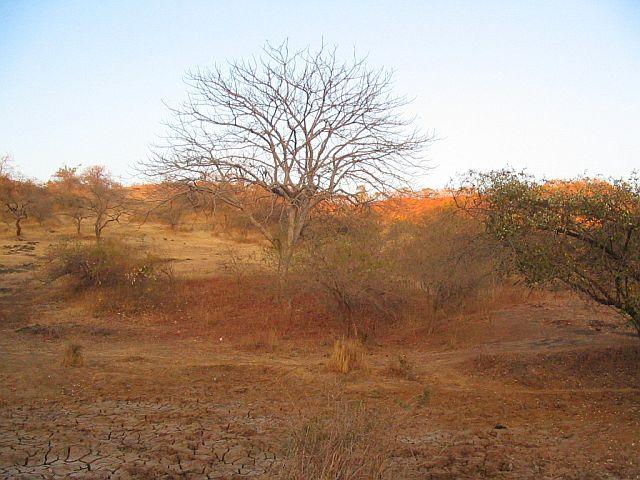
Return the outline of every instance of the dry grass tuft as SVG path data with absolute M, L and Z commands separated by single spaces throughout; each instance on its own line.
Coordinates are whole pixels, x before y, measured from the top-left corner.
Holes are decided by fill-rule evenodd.
M 409 360 L 405 354 L 396 356 L 392 359 L 389 365 L 389 371 L 393 376 L 411 381 L 417 380 L 417 377 L 413 363 Z
M 79 367 L 83 366 L 84 362 L 82 351 L 83 348 L 80 344 L 72 343 L 66 346 L 63 358 L 63 367 Z
M 271 353 L 275 353 L 282 348 L 281 336 L 277 329 L 273 328 L 269 328 L 266 332 L 264 331 L 258 332 L 254 335 L 247 338 L 241 346 L 246 350 Z
M 350 371 L 360 369 L 364 364 L 364 349 L 362 343 L 356 339 L 338 339 L 334 344 L 332 353 L 330 357 L 328 366 L 333 371 L 344 374 L 349 373 Z
M 389 436 L 386 432 L 384 421 L 377 413 L 366 409 L 360 403 L 352 404 L 339 401 L 327 415 L 314 417 L 293 429 L 284 457 L 279 478 L 290 480 L 316 479 L 321 480 L 363 480 L 392 478 L 389 463 L 391 448 Z

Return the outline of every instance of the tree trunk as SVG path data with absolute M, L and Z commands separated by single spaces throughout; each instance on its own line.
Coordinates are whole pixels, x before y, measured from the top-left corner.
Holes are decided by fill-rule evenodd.
M 279 255 L 280 259 L 279 272 L 283 278 L 288 274 L 296 247 L 301 235 L 303 229 L 307 221 L 311 206 L 309 201 L 305 201 L 300 205 L 290 205 L 287 212 L 287 222 L 285 235 L 281 243 Z
M 296 216 L 295 212 L 292 208 L 287 215 L 287 227 L 284 238 L 281 245 L 281 257 L 280 264 L 282 277 L 286 277 L 288 273 L 293 253 L 295 225 Z
M 99 243 L 101 239 L 101 234 L 103 227 L 102 216 L 103 216 L 101 212 L 98 212 L 95 220 L 94 227 L 94 232 L 97 244 L 98 243 Z
M 310 206 L 307 201 L 302 207 L 295 205 L 289 205 L 287 209 L 286 218 L 286 228 L 282 236 L 271 243 L 276 247 L 278 258 L 278 266 L 277 270 L 278 276 L 278 281 L 277 300 L 281 300 L 285 284 L 287 280 L 295 251 L 296 246 L 299 240 L 303 228 L 306 223 Z
M 16 232 L 16 236 L 20 238 L 22 230 L 21 223 L 22 218 L 17 218 L 15 222 Z
M 76 224 L 77 236 L 80 237 L 81 235 L 81 223 L 82 219 L 78 218 L 76 220 Z

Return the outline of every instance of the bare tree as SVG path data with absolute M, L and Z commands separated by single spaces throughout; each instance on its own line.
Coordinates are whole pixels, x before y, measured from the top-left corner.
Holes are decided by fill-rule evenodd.
M 162 202 L 156 210 L 156 214 L 159 219 L 169 225 L 172 231 L 181 225 L 186 215 L 190 212 L 195 211 L 194 204 L 192 200 L 193 195 L 174 195 L 170 198 Z
M 104 229 L 111 223 L 119 223 L 120 219 L 126 211 L 127 205 L 127 199 L 124 190 L 121 185 L 112 178 L 103 166 L 93 166 L 86 169 L 81 178 L 87 201 L 87 208 L 94 220 L 94 232 L 97 241 L 100 241 Z
M 0 200 L 2 203 L 4 217 L 14 223 L 16 231 L 16 237 L 21 237 L 22 233 L 22 222 L 30 216 L 36 204 L 36 198 L 38 191 L 37 186 L 32 182 L 15 180 L 8 177 L 2 177 L 0 180 Z
M 292 52 L 286 43 L 276 47 L 267 45 L 261 57 L 245 61 L 233 61 L 223 66 L 189 72 L 186 81 L 189 91 L 187 100 L 171 110 L 174 120 L 168 123 L 169 133 L 143 167 L 148 174 L 186 183 L 194 190 L 205 190 L 220 200 L 240 210 L 269 241 L 279 254 L 281 272 L 286 273 L 295 247 L 312 210 L 322 202 L 339 195 L 356 199 L 360 185 L 377 192 L 385 192 L 407 182 L 412 173 L 423 167 L 419 155 L 422 149 L 432 138 L 419 132 L 414 125 L 414 120 L 402 116 L 402 109 L 409 103 L 407 99 L 393 95 L 391 71 L 369 69 L 363 59 L 354 58 L 346 62 L 339 61 L 334 48 L 307 49 Z M 271 219 L 255 215 L 252 206 L 269 200 L 280 214 L 277 230 L 269 229 Z

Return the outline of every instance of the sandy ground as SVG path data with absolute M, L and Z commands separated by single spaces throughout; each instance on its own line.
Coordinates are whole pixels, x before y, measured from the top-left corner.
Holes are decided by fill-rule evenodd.
M 3 309 L 0 343 L 0 478 L 277 478 L 289 436 L 299 423 L 334 404 L 362 404 L 386 426 L 390 465 L 389 478 L 428 479 L 478 478 L 583 479 L 640 479 L 640 344 L 614 315 L 567 295 L 547 296 L 464 320 L 477 326 L 473 339 L 441 343 L 419 338 L 379 339 L 367 349 L 367 368 L 342 376 L 326 368 L 329 346 L 322 343 L 269 350 L 243 348 L 219 332 L 191 332 L 182 325 L 95 316 L 83 308 L 42 300 L 37 272 L 48 242 L 45 236 L 28 236 L 23 242 L 4 237 L 0 246 L 0 292 Z M 178 274 L 204 275 L 227 268 L 230 247 L 249 262 L 259 260 L 258 247 L 216 239 L 202 232 L 164 233 L 147 226 L 140 234 L 176 259 Z M 84 366 L 77 368 L 62 367 L 62 353 L 69 340 L 83 345 Z M 391 376 L 388 366 L 398 354 L 405 354 L 415 369 L 415 379 Z

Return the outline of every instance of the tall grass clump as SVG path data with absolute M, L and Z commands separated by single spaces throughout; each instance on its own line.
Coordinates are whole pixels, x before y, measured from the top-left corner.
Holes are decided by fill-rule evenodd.
M 340 373 L 345 374 L 364 366 L 364 348 L 360 341 L 356 339 L 338 339 L 334 344 L 328 365 L 331 370 Z
M 344 402 L 339 402 L 325 414 L 308 419 L 293 429 L 286 448 L 279 478 L 290 480 L 378 480 L 392 478 L 390 463 L 391 452 L 390 441 L 384 422 L 376 412 L 369 411 L 360 404 L 351 404 Z
M 60 282 L 68 293 L 88 293 L 100 310 L 138 311 L 162 306 L 163 301 L 166 301 L 171 290 L 169 283 L 172 279 L 170 267 L 162 259 L 143 250 L 140 246 L 115 240 L 105 240 L 99 243 L 65 242 L 52 246 L 48 253 L 48 262 L 45 274 L 47 280 Z
M 62 361 L 64 367 L 80 367 L 84 365 L 84 361 L 82 353 L 83 348 L 80 344 L 74 343 L 66 345 L 63 357 L 63 363 Z

